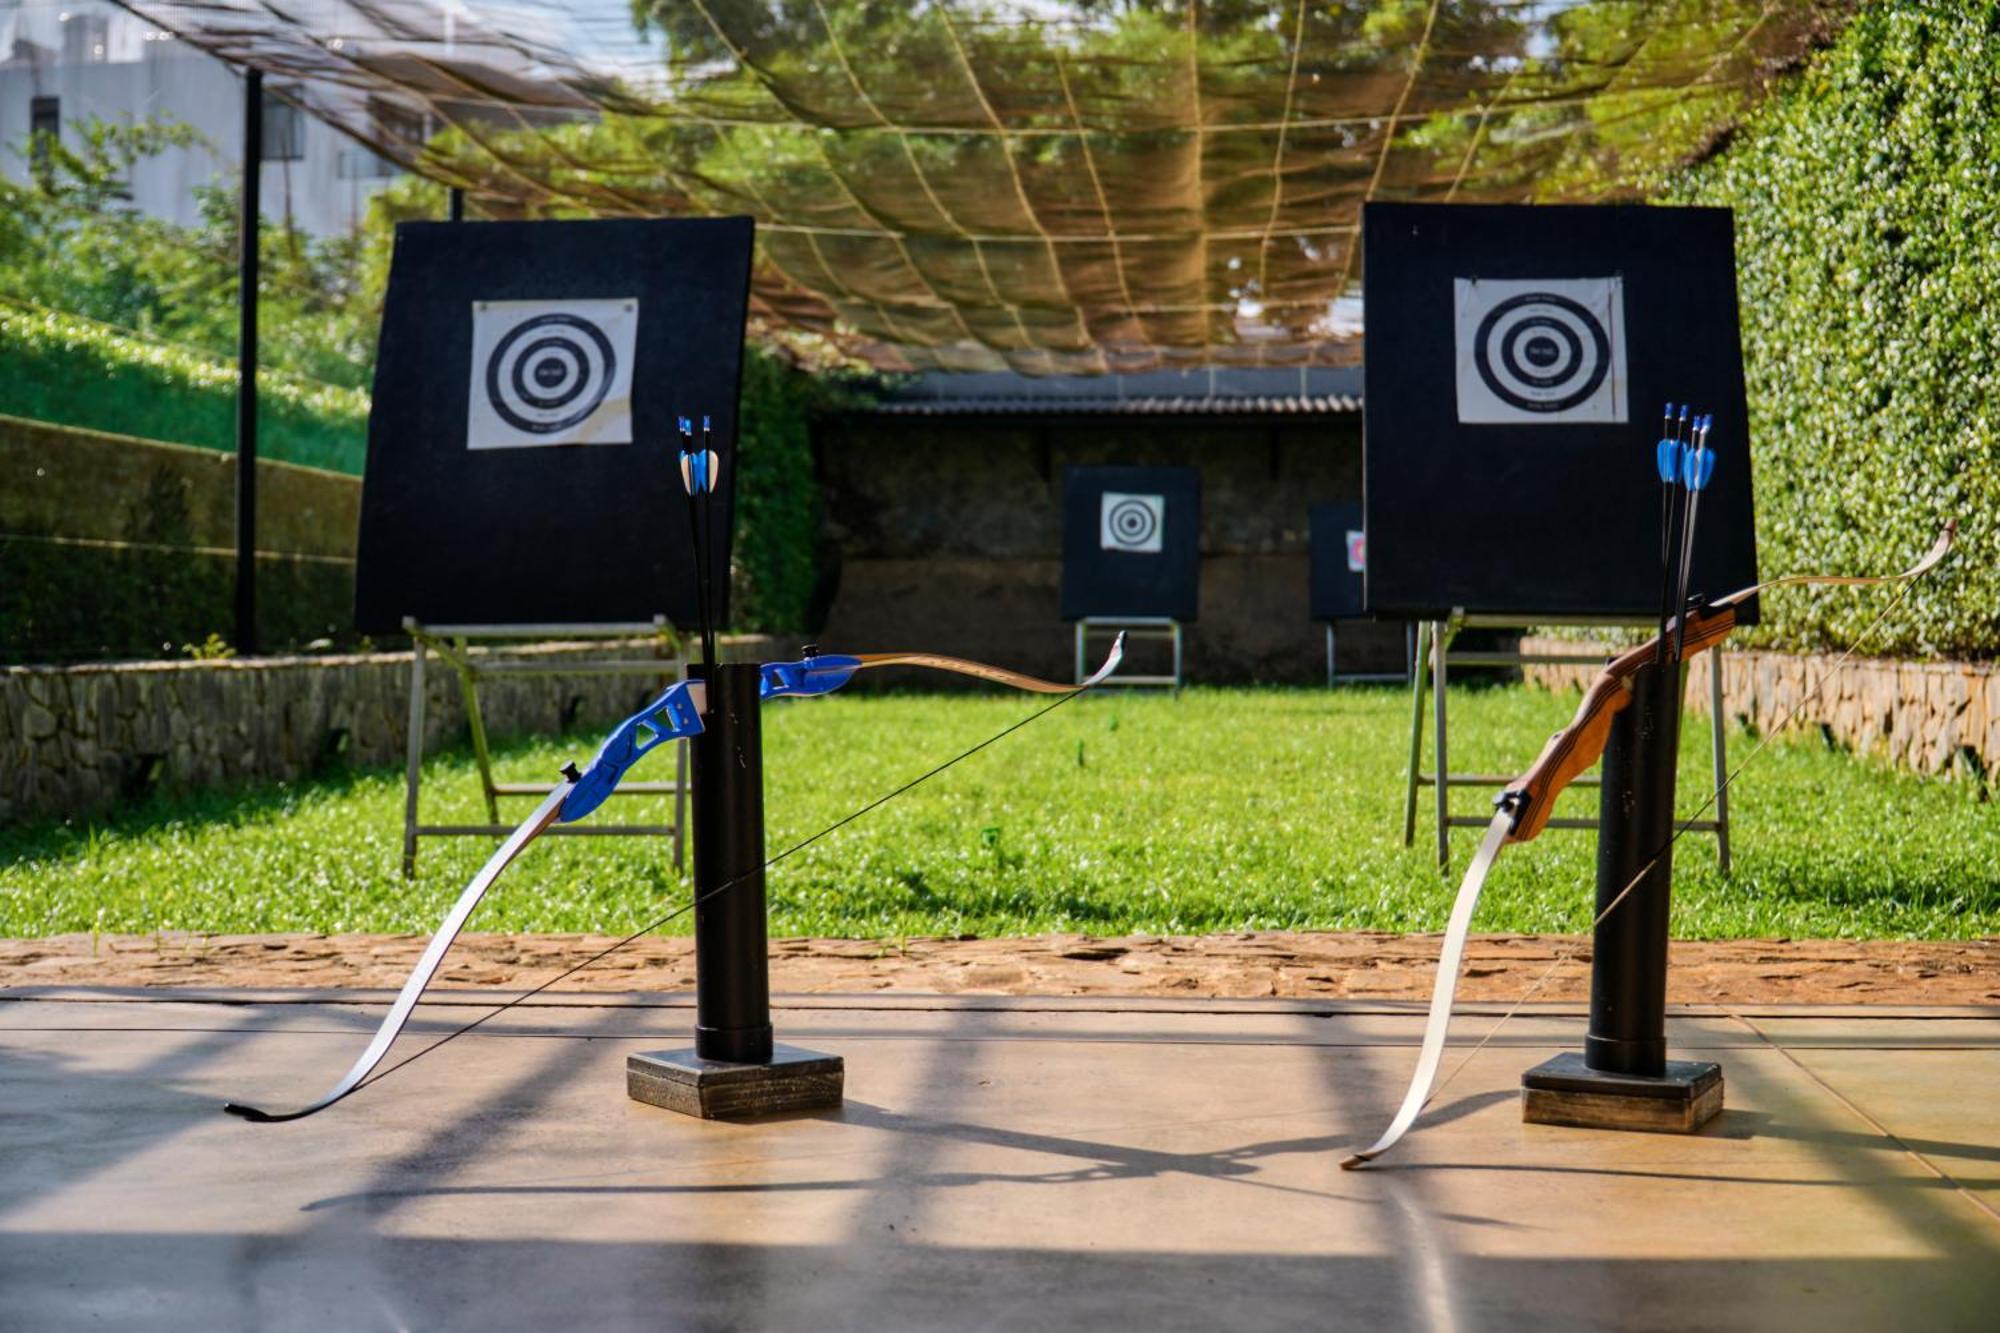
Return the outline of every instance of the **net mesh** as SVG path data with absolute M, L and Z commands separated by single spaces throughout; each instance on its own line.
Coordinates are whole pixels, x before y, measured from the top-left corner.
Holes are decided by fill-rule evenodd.
M 1837 0 L 987 0 L 513 0 L 127 0 L 127 7 L 232 63 L 262 68 L 271 87 L 397 163 L 461 190 L 488 217 L 752 214 L 759 225 L 752 300 L 754 332 L 823 337 L 881 367 L 1086 374 L 1198 365 L 1343 365 L 1359 360 L 1359 213 L 1365 199 L 1489 202 L 1620 197 L 1657 170 L 1700 152 L 1733 126 L 1776 74 L 1825 37 L 1841 13 Z

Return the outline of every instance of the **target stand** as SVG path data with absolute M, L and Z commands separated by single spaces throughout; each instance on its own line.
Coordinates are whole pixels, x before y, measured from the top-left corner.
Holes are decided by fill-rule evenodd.
M 1180 622 L 1170 617 L 1088 617 L 1077 619 L 1074 627 L 1075 681 L 1080 685 L 1092 671 L 1090 638 L 1124 634 L 1129 642 L 1144 640 L 1168 643 L 1171 654 L 1171 671 L 1165 674 L 1113 674 L 1101 682 L 1100 686 L 1165 687 L 1177 693 L 1182 685 L 1183 663 L 1183 632 Z
M 399 223 L 378 341 L 357 549 L 355 628 L 365 635 L 409 634 L 414 641 L 408 723 L 402 871 L 412 876 L 421 839 L 438 836 L 507 836 L 502 801 L 547 789 L 494 780 L 480 690 L 516 674 L 630 676 L 656 693 L 685 672 L 663 648 L 665 627 L 699 623 L 692 531 L 672 445 L 677 419 L 704 420 L 722 465 L 703 557 L 710 568 L 729 568 L 738 390 L 753 237 L 749 218 Z M 423 823 L 419 817 L 429 657 L 438 656 L 457 673 L 480 779 L 485 823 Z M 685 861 L 686 758 L 672 782 L 626 783 L 621 792 L 674 798 L 672 823 L 554 826 L 554 835 L 670 837 L 677 870 Z M 491 650 L 491 640 L 654 636 L 657 648 L 648 658 L 573 658 Z M 727 623 L 727 580 L 715 588 L 714 619 Z
M 1092 466 L 1067 468 L 1064 474 L 1061 517 L 1062 555 L 1061 615 L 1073 625 L 1076 681 L 1084 680 L 1089 670 L 1092 638 L 1124 632 L 1130 640 L 1167 644 L 1171 657 L 1170 671 L 1115 674 L 1101 683 L 1111 686 L 1164 687 L 1178 692 L 1184 680 L 1184 626 L 1197 618 L 1199 598 L 1201 515 L 1200 470 L 1190 467 Z
M 1364 583 L 1367 543 L 1361 504 L 1356 501 L 1315 502 L 1309 509 L 1309 607 L 1311 618 L 1324 623 L 1328 687 L 1344 683 L 1406 683 L 1417 670 L 1416 632 L 1414 623 L 1405 624 L 1405 664 L 1403 672 L 1340 672 L 1338 668 L 1337 625 L 1342 622 L 1364 622 L 1372 619 L 1365 610 Z
M 1490 822 L 1450 811 L 1453 787 L 1505 787 L 1513 776 L 1452 772 L 1447 761 L 1447 666 L 1518 668 L 1543 664 L 1603 665 L 1601 656 L 1452 650 L 1460 629 L 1655 625 L 1662 595 L 1661 490 L 1654 457 L 1664 401 L 1696 402 L 1715 415 L 1714 449 L 1723 461 L 1702 503 L 1702 539 L 1693 552 L 1689 592 L 1708 596 L 1758 583 L 1752 475 L 1730 212 L 1712 208 L 1375 204 L 1364 206 L 1364 298 L 1370 312 L 1365 387 L 1363 528 L 1373 541 L 1363 579 L 1368 614 L 1419 622 L 1416 657 L 1430 667 L 1413 678 L 1403 840 L 1414 843 L 1419 788 L 1435 788 L 1437 864 L 1449 864 L 1449 830 Z M 1716 786 L 1727 776 L 1721 671 L 1713 673 L 1710 698 Z M 1716 834 L 1720 865 L 1730 865 L 1727 795 L 1695 829 Z M 1435 771 L 1421 769 L 1426 685 L 1435 693 Z M 1594 821 L 1556 818 L 1550 827 L 1594 827 Z
M 686 676 L 685 661 L 662 653 L 667 642 L 664 617 L 647 624 L 481 626 L 424 626 L 410 618 L 403 626 L 413 641 L 406 747 L 402 875 L 413 879 L 421 837 L 506 837 L 515 827 L 501 820 L 501 798 L 547 796 L 547 783 L 503 783 L 494 779 L 479 695 L 481 679 L 521 675 L 628 676 L 640 679 L 649 698 Z M 422 824 L 418 818 L 428 697 L 427 658 L 434 653 L 453 668 L 459 683 L 487 818 L 484 824 Z M 631 781 L 620 784 L 612 795 L 673 796 L 674 812 L 671 822 L 623 824 L 600 822 L 553 825 L 544 832 L 553 836 L 670 837 L 676 871 L 685 867 L 685 810 L 689 788 L 687 745 L 674 746 L 676 775 L 672 781 Z M 472 650 L 471 640 L 629 638 L 639 635 L 651 636 L 655 657 L 590 659 L 510 657 Z

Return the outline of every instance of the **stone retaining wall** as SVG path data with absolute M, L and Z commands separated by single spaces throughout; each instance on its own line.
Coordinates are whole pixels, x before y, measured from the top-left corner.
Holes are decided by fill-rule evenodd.
M 2000 664 L 1945 661 L 1928 663 L 1856 658 L 1839 665 L 1839 654 L 1794 654 L 1760 650 L 1726 651 L 1722 654 L 1725 707 L 1731 716 L 1766 734 L 1781 725 L 1796 707 L 1793 728 L 1817 726 L 1831 739 L 1859 754 L 1877 755 L 1902 768 L 1933 775 L 1976 771 L 1988 780 L 2000 780 Z M 1527 679 L 1550 688 L 1582 688 L 1597 670 L 1581 666 L 1540 666 L 1526 668 Z M 1686 698 L 1691 711 L 1706 714 L 1712 654 L 1702 653 L 1690 660 Z M 1575 642 L 1533 637 L 1523 640 L 1523 651 L 1578 652 Z M 1800 707 L 1827 674 L 1824 686 Z
M 155 788 L 183 791 L 213 786 L 304 778 L 333 766 L 394 764 L 404 758 L 412 656 L 406 653 L 0 668 L 0 822 L 87 814 Z M 490 736 L 596 729 L 630 713 L 659 691 L 653 676 L 534 674 L 485 678 L 480 685 L 481 712 Z M 454 670 L 434 657 L 427 662 L 427 747 L 465 734 L 465 712 Z M 508 652 L 553 658 L 641 658 L 655 653 L 648 640 L 548 644 Z M 790 645 L 747 636 L 730 641 L 728 657 L 755 661 L 779 655 Z

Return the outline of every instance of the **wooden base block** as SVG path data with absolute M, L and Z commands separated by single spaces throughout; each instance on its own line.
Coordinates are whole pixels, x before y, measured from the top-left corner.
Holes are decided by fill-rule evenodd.
M 1601 1072 L 1587 1067 L 1579 1053 L 1565 1051 L 1522 1075 L 1522 1118 L 1527 1123 L 1665 1133 L 1693 1133 L 1723 1109 L 1724 1084 L 1719 1064 L 1702 1061 L 1667 1061 L 1665 1073 L 1659 1078 Z
M 690 1048 L 631 1054 L 627 1063 L 627 1091 L 631 1099 L 699 1118 L 734 1118 L 837 1107 L 843 1102 L 844 1062 L 842 1057 L 776 1044 L 769 1064 L 746 1064 L 707 1060 Z

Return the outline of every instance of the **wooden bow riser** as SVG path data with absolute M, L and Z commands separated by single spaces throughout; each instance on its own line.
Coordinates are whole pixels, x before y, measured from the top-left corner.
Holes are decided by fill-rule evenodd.
M 1657 657 L 1661 641 L 1656 637 L 1624 653 L 1610 662 L 1588 688 L 1570 724 L 1552 737 L 1531 767 L 1509 788 L 1502 799 L 1514 803 L 1515 823 L 1506 841 L 1510 844 L 1531 841 L 1546 827 L 1558 795 L 1574 780 L 1596 765 L 1608 741 L 1613 720 L 1631 701 L 1630 677 Z M 1681 651 L 1681 661 L 1722 641 L 1735 626 L 1737 606 L 1732 604 L 1696 613 L 1688 619 L 1687 636 Z M 1678 623 L 1670 624 L 1667 639 L 1670 644 L 1678 634 Z

